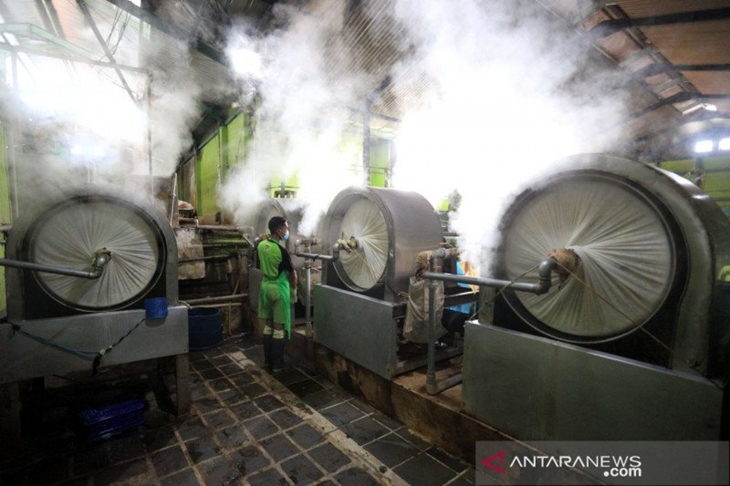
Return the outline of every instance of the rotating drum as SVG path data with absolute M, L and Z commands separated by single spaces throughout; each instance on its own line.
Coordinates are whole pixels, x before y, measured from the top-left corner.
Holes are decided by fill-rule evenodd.
M 168 220 L 151 202 L 113 189 L 85 188 L 67 197 L 47 200 L 39 205 L 36 211 L 21 216 L 9 233 L 7 249 L 9 258 L 54 267 L 91 272 L 95 253 L 104 250 L 111 254 L 110 260 L 104 267 L 99 278 L 94 279 L 36 271 L 27 271 L 8 268 L 6 272 L 8 280 L 8 316 L 15 320 L 44 318 L 91 312 L 101 312 L 134 307 L 142 308 L 144 299 L 150 296 L 165 296 L 169 304 L 177 303 L 177 264 L 176 241 Z
M 164 264 L 163 238 L 160 231 L 146 214 L 125 201 L 103 196 L 88 196 L 69 199 L 45 212 L 36 222 L 26 236 L 24 252 L 28 261 L 88 272 L 96 250 L 107 249 L 113 256 L 98 279 L 88 279 L 42 272 L 34 272 L 34 277 L 47 294 L 62 304 L 78 310 L 89 311 L 113 310 L 124 307 L 151 289 L 160 277 Z
M 550 291 L 542 295 L 517 292 L 507 294 L 507 302 L 523 320 L 542 333 L 568 342 L 600 342 L 615 339 L 635 330 L 647 322 L 665 302 L 677 282 L 677 276 L 683 265 L 677 260 L 683 243 L 681 234 L 664 205 L 649 191 L 625 179 L 609 173 L 587 170 L 558 175 L 542 186 L 519 197 L 504 217 L 502 231 L 500 272 L 507 280 L 519 279 L 523 274 L 537 282 L 537 271 L 533 266 L 555 249 L 569 249 L 579 257 L 579 264 L 563 285 L 555 272 Z
M 337 278 L 327 276 L 327 284 L 344 288 L 357 292 L 371 292 L 376 296 L 395 300 L 399 292 L 407 291 L 409 278 L 414 274 L 417 254 L 423 251 L 438 248 L 443 239 L 440 223 L 433 207 L 423 196 L 413 192 L 368 187 L 370 188 L 351 188 L 341 191 L 334 199 L 325 218 L 324 229 L 324 248 L 329 248 L 340 240 L 352 241 L 354 247 L 347 251 L 341 249 L 339 259 L 332 265 Z
M 679 369 L 691 368 L 704 373 L 717 373 L 727 368 L 727 346 L 730 324 L 712 319 L 711 309 L 716 308 L 718 276 L 730 263 L 730 222 L 716 203 L 687 179 L 649 165 L 617 157 L 599 154 L 580 154 L 564 159 L 564 169 L 554 176 L 538 182 L 515 199 L 502 218 L 501 233 L 492 272 L 499 278 L 537 281 L 537 270 L 532 267 L 555 249 L 572 249 L 581 259 L 575 271 L 563 282 L 556 276 L 549 294 L 537 296 L 508 291 L 503 294 L 508 310 L 498 317 L 508 326 L 522 331 L 524 322 L 541 334 L 564 341 L 588 345 L 595 343 L 598 349 Z M 647 332 L 635 333 L 639 328 Z

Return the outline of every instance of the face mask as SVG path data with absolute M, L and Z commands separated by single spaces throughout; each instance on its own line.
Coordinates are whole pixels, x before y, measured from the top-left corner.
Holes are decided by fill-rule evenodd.
M 283 234 L 282 240 L 286 242 L 287 241 L 288 241 L 290 235 L 288 229 L 284 235 Z

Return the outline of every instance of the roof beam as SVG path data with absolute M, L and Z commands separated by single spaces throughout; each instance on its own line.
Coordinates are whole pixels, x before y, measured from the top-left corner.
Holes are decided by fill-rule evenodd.
M 667 72 L 696 71 L 730 71 L 730 64 L 673 64 L 654 63 L 656 64 L 651 64 L 633 73 L 637 77 L 644 78 Z
M 118 66 L 116 60 L 100 32 L 86 4 L 85 0 L 77 0 L 77 4 L 90 26 L 97 40 L 101 46 L 114 70 L 117 74 L 124 88 L 134 103 L 139 103 L 133 91 L 127 82 L 124 74 Z
M 707 21 L 722 20 L 730 18 L 730 8 L 719 8 L 706 10 L 685 12 L 640 18 L 623 18 L 607 20 L 598 24 L 587 33 L 593 40 L 608 36 L 624 29 L 649 26 L 670 25 L 680 23 L 689 23 Z
M 670 134 L 682 126 L 690 123 L 714 120 L 730 120 L 730 114 L 724 114 L 715 112 L 711 113 L 701 112 L 696 112 L 696 113 L 682 118 L 657 130 L 633 139 L 631 143 L 644 143 L 649 141 L 654 138 L 664 135 Z
M 656 103 L 643 109 L 633 113 L 628 116 L 629 119 L 635 119 L 664 106 L 672 104 L 685 102 L 698 99 L 701 100 L 723 100 L 730 99 L 730 95 L 722 94 L 706 94 L 683 91 L 669 97 L 661 99 Z
M 158 30 L 175 38 L 190 43 L 191 39 L 191 33 L 186 32 L 169 22 L 166 22 L 147 10 L 140 8 L 128 0 L 106 0 L 110 3 L 143 21 L 148 23 Z M 211 59 L 223 65 L 227 64 L 224 54 L 220 51 L 196 38 L 195 41 L 195 49 L 202 54 Z

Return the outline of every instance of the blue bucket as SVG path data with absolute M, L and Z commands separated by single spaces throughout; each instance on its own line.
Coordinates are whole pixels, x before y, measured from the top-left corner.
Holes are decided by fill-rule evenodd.
M 209 349 L 218 346 L 223 343 L 222 326 L 222 311 L 218 308 L 191 308 L 188 312 L 189 346 L 189 351 L 197 351 Z
M 166 318 L 168 315 L 168 310 L 167 299 L 163 297 L 154 298 L 146 299 L 145 302 L 146 318 L 151 319 L 157 319 Z

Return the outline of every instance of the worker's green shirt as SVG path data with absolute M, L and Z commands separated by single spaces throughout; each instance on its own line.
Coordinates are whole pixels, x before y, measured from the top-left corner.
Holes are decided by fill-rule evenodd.
M 259 243 L 258 248 L 258 257 L 261 270 L 265 278 L 272 279 L 276 279 L 282 271 L 287 271 L 292 272 L 294 271 L 290 256 L 287 250 L 280 245 L 279 243 L 272 239 L 268 239 Z

